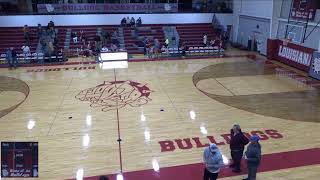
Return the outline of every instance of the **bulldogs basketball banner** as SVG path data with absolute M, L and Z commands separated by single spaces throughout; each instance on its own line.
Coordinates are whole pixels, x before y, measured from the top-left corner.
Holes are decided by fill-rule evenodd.
M 178 12 L 178 4 L 176 3 L 142 3 L 120 4 L 113 4 L 102 3 L 98 4 L 37 4 L 37 8 L 39 13 L 108 13 L 135 12 Z
M 319 80 L 320 80 L 320 52 L 314 52 L 313 57 L 313 59 L 310 66 L 309 74 L 310 76 Z
M 306 19 L 313 20 L 314 20 L 316 12 L 316 1 L 318 0 L 293 0 L 291 15 L 292 18 L 301 19 L 308 20 Z

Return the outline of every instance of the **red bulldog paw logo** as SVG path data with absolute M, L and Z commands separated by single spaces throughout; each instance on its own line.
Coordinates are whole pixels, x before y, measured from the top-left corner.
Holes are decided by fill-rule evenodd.
M 101 108 L 101 110 L 105 112 L 108 111 L 122 108 L 126 106 L 137 107 L 148 103 L 151 99 L 149 98 L 151 91 L 148 87 L 137 82 L 131 81 L 113 81 L 109 82 L 105 81 L 104 83 L 92 88 L 86 89 L 82 91 L 75 96 L 75 98 L 81 101 L 87 101 L 91 102 L 90 107 L 97 108 Z

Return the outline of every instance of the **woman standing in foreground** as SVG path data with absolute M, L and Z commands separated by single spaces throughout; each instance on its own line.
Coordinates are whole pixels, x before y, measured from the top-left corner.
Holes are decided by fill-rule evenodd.
M 222 155 L 216 144 L 211 144 L 210 146 L 205 148 L 203 156 L 204 164 L 205 164 L 205 168 L 203 180 L 216 180 L 220 171 L 220 168 L 224 166 Z

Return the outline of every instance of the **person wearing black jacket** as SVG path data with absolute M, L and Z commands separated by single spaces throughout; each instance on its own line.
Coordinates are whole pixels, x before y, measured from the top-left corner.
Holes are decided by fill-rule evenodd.
M 244 149 L 245 147 L 249 142 L 248 138 L 243 134 L 239 125 L 237 124 L 235 124 L 231 130 L 231 136 L 230 145 L 231 155 L 233 162 L 233 164 L 229 166 L 235 169 L 232 170 L 232 171 L 237 173 L 241 172 L 241 160 L 243 156 Z

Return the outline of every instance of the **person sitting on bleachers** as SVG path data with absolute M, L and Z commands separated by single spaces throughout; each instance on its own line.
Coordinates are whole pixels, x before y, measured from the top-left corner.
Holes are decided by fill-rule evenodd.
M 72 38 L 74 43 L 77 43 L 78 41 L 77 32 L 72 32 L 71 34 L 71 38 Z
M 211 40 L 209 44 L 211 46 L 209 47 L 213 47 L 215 43 L 215 40 Z
M 107 44 L 111 42 L 111 36 L 109 32 L 105 32 L 105 39 Z
M 139 17 L 136 22 L 136 26 L 138 27 L 142 25 L 142 22 L 141 17 Z
M 24 61 L 27 63 L 31 63 L 28 61 L 27 62 L 28 54 L 30 54 L 30 49 L 28 45 L 24 45 L 26 46 L 22 46 L 22 48 L 21 48 L 23 52 L 24 57 Z
M 130 21 L 131 28 L 132 27 L 136 26 L 135 25 L 135 20 L 133 16 Z
M 111 51 L 114 52 L 118 51 L 118 48 L 116 44 L 112 43 L 110 47 Z
M 124 17 L 121 21 L 121 25 L 122 27 L 126 26 L 126 18 Z
M 187 47 L 185 42 L 180 41 L 181 43 L 180 44 L 181 52 L 181 56 L 184 57 L 186 56 L 186 53 Z M 179 50 L 179 52 L 180 52 L 180 51 Z
M 45 53 L 47 48 L 47 42 L 45 38 L 43 36 L 40 40 L 41 49 L 42 53 Z

